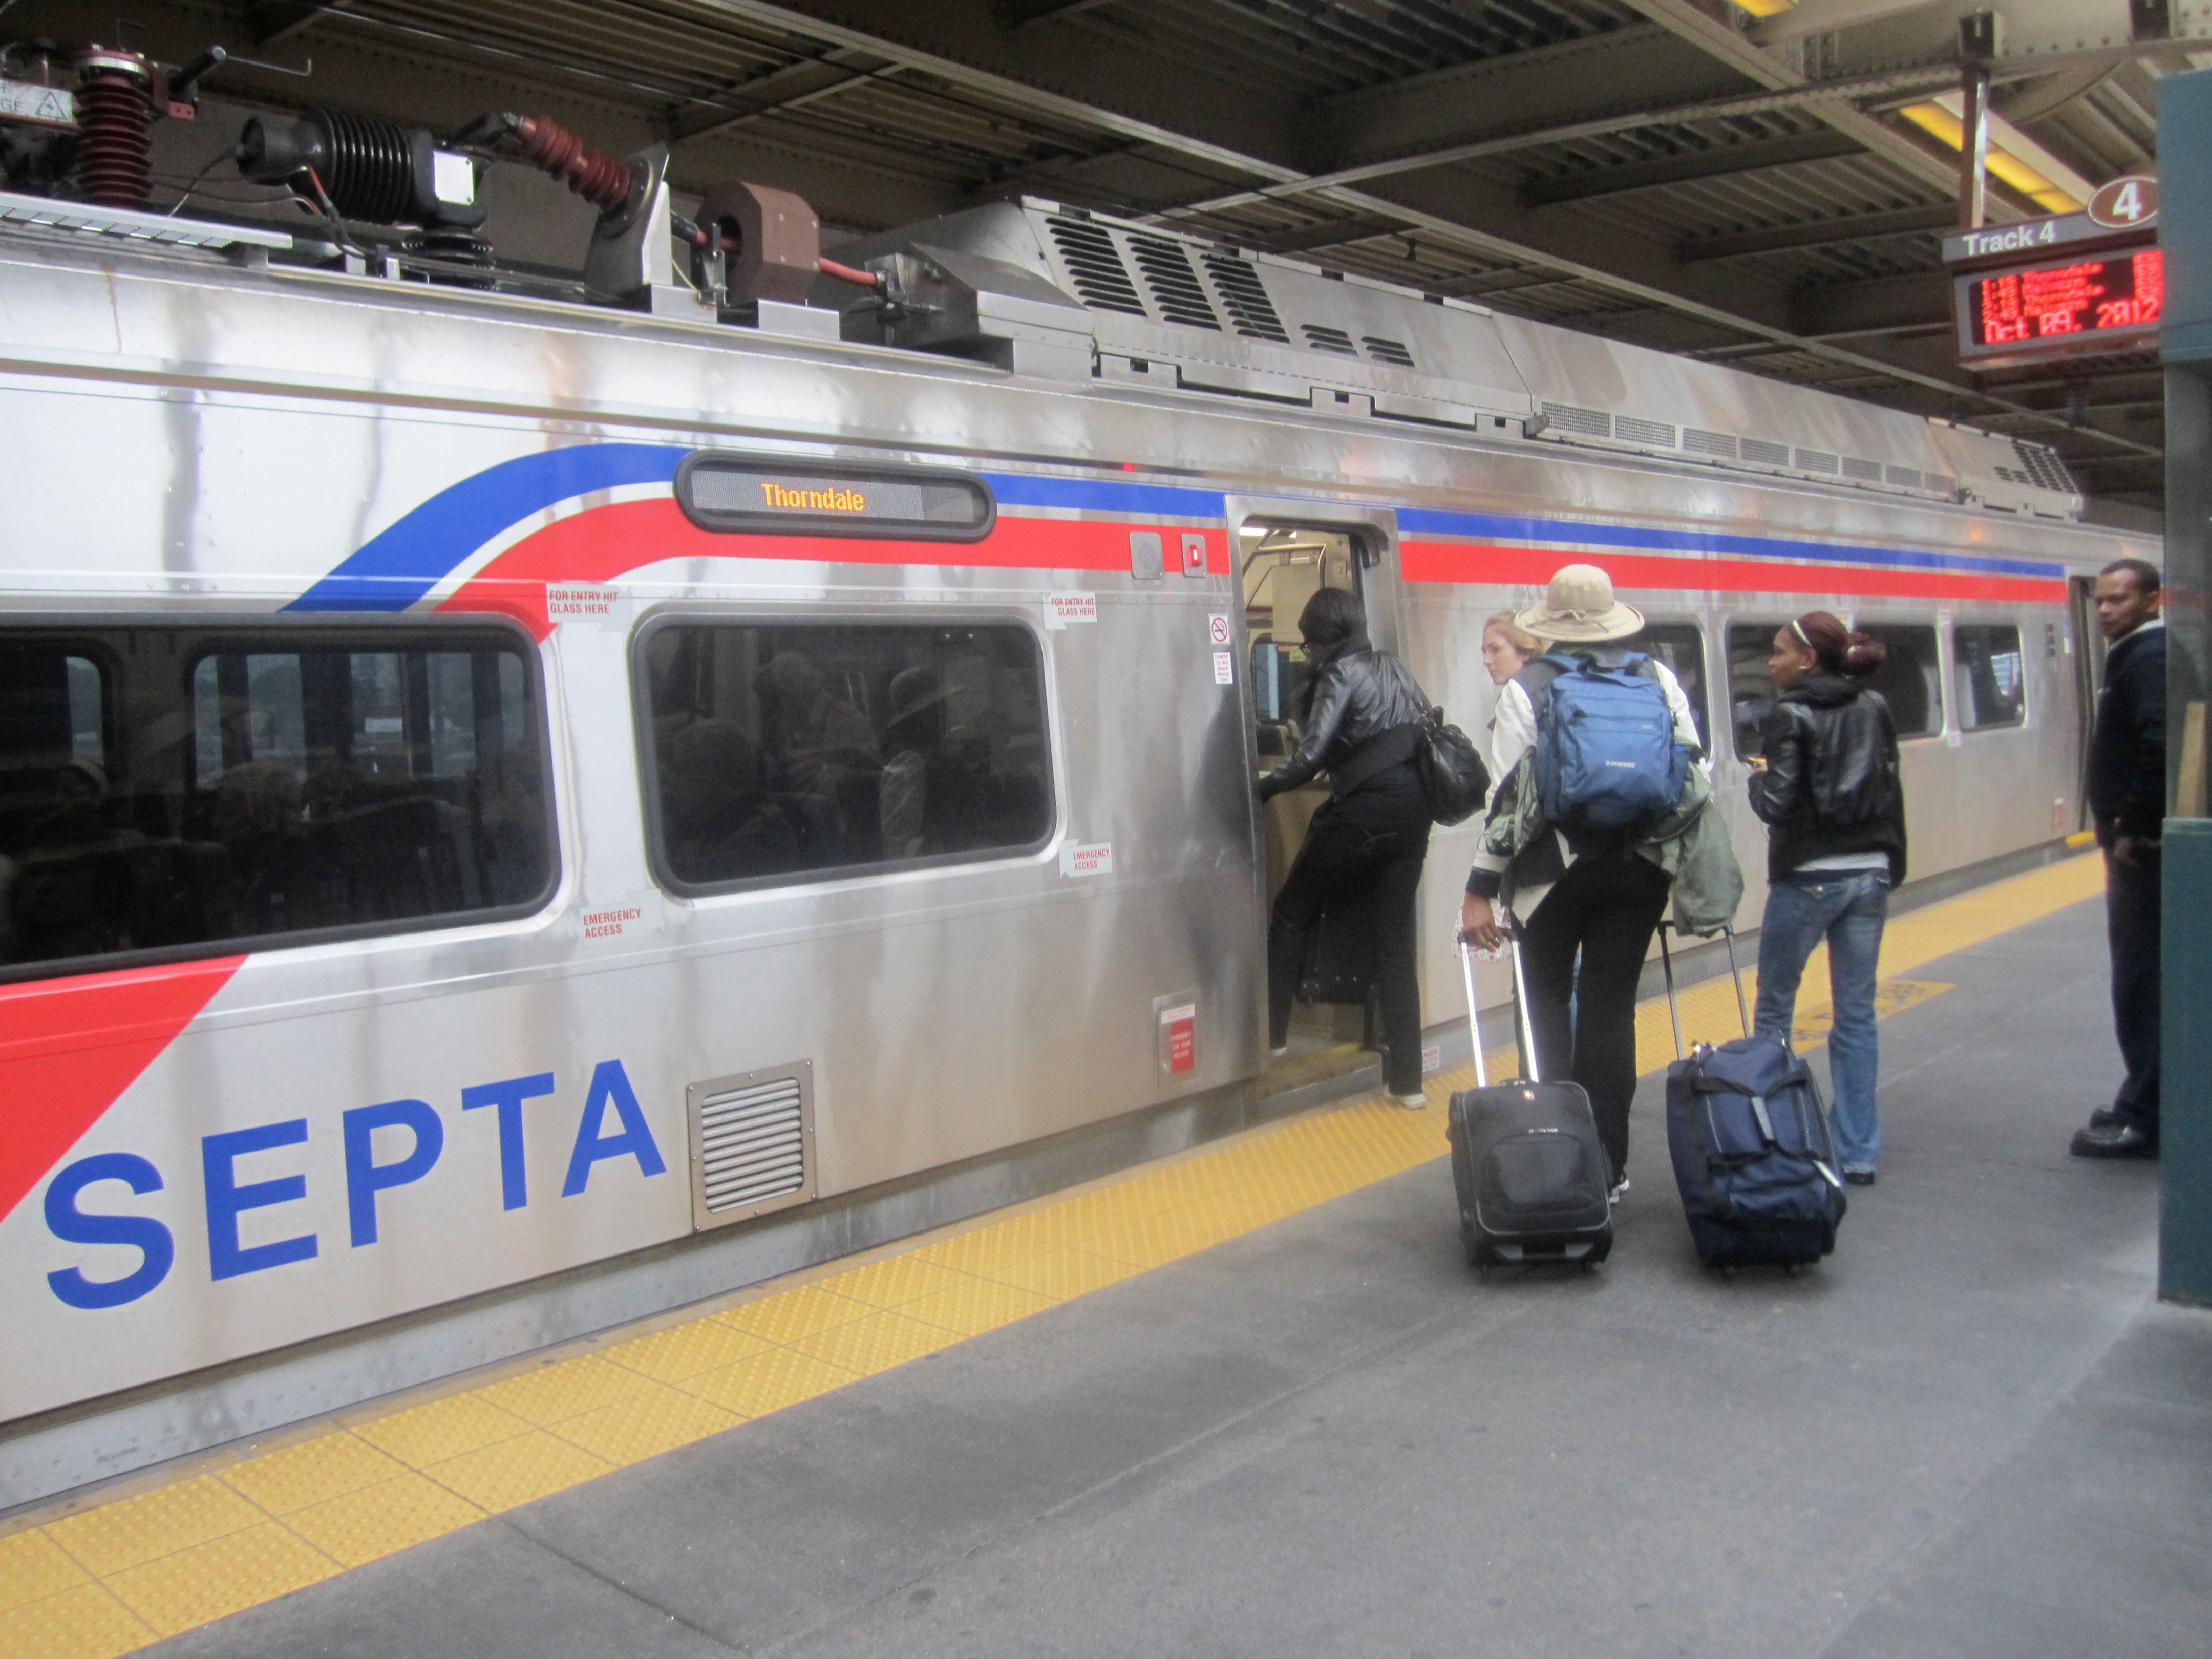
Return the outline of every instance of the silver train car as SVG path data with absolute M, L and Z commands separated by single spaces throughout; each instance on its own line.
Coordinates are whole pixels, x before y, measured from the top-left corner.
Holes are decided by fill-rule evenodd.
M 273 229 L 0 197 L 0 400 L 7 454 L 0 690 L 0 1506 L 38 1497 L 901 1237 L 1244 1125 L 1267 1094 L 1262 941 L 1270 890 L 1312 799 L 1255 807 L 1255 773 L 1282 744 L 1299 605 L 1322 582 L 1357 587 L 1376 635 L 1470 731 L 1489 718 L 1480 624 L 1575 558 L 1607 566 L 1698 702 L 1757 919 L 1765 845 L 1741 787 L 1774 626 L 1818 605 L 1884 634 L 1919 879 L 2032 853 L 2079 829 L 2088 575 L 2156 542 L 2088 527 L 2057 459 L 2032 447 L 1033 202 L 1003 204 L 839 252 L 876 282 L 744 301 L 684 255 L 660 188 L 617 302 L 448 284 Z M 1440 1052 L 1466 1042 L 1451 927 L 1474 830 L 1437 832 L 1423 898 L 1425 1009 Z

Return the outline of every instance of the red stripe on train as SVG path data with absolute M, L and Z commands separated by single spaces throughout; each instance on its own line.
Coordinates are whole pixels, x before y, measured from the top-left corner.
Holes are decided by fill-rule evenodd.
M 1580 553 L 1556 549 L 1406 541 L 1401 546 L 1401 566 L 1406 580 L 1417 582 L 1544 585 L 1561 565 L 1577 561 L 1597 564 L 1623 589 L 1925 598 L 2063 604 L 2067 596 L 2064 581 L 1966 573 L 1791 562 L 1729 557 L 1706 558 L 1612 553 Z
M 0 987 L 0 1217 L 6 1217 L 206 1006 L 246 958 L 240 956 L 191 963 L 125 970 Z
M 502 551 L 435 608 L 443 611 L 500 613 L 515 617 L 541 641 L 550 632 L 543 587 L 548 582 L 603 583 L 649 564 L 676 559 L 763 559 L 835 563 L 1127 572 L 1132 524 L 1000 515 L 990 535 L 978 543 L 949 544 L 904 539 L 735 535 L 703 531 L 686 519 L 672 498 L 655 498 L 600 506 L 558 520 Z M 1224 574 L 1229 568 L 1224 533 L 1206 530 L 1209 571 Z M 1182 531 L 1159 531 L 1171 558 Z

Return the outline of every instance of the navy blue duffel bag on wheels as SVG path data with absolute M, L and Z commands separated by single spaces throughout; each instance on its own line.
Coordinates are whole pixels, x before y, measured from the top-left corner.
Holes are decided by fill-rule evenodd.
M 1814 1262 L 1831 1253 L 1847 1204 L 1819 1092 L 1806 1065 L 1778 1036 L 1761 1036 L 1699 1048 L 1669 1068 L 1666 1085 L 1668 1146 L 1687 1220 L 1700 1260 L 1710 1268 L 1761 1264 L 1794 1266 Z
M 1668 1146 L 1689 1228 L 1702 1263 L 1710 1268 L 1762 1265 L 1802 1266 L 1830 1255 L 1847 1204 L 1820 1093 L 1808 1067 L 1781 1036 L 1748 1035 L 1719 1046 L 1702 1044 L 1668 1068 L 1666 1104 Z M 1679 1056 L 1683 1044 L 1665 921 L 1658 933 Z M 1730 930 L 1723 929 L 1741 1013 L 1750 1025 Z

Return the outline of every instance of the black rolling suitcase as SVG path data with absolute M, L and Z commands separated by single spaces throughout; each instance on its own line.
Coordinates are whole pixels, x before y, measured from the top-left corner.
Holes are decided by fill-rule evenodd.
M 1470 1262 L 1480 1269 L 1498 1263 L 1571 1262 L 1590 1267 L 1605 1260 L 1613 1243 L 1607 1164 L 1587 1095 L 1579 1084 L 1540 1082 L 1533 1032 L 1527 1027 L 1524 984 L 1516 939 L 1512 945 L 1514 1001 L 1527 1078 L 1488 1085 L 1476 1012 L 1471 953 L 1463 940 L 1459 947 L 1468 995 L 1477 1087 L 1451 1097 L 1447 1126 L 1463 1238 Z
M 1730 933 L 1727 933 L 1729 959 L 1747 1036 L 1718 1046 L 1700 1043 L 1685 1058 L 1665 925 L 1662 921 L 1660 939 L 1678 1058 L 1667 1074 L 1667 1121 L 1669 1151 L 1692 1237 L 1704 1266 L 1724 1270 L 1748 1265 L 1779 1265 L 1792 1268 L 1816 1261 L 1832 1252 L 1846 1204 L 1821 1100 L 1806 1064 L 1782 1037 L 1752 1036 Z

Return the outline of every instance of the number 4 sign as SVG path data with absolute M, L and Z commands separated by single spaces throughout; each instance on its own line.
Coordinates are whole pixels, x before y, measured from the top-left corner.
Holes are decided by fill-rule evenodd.
M 2090 219 L 2099 226 L 2115 229 L 2147 228 L 2155 222 L 2160 206 L 2159 180 L 2150 175 L 2127 175 L 2111 180 L 2096 191 L 2087 208 Z

